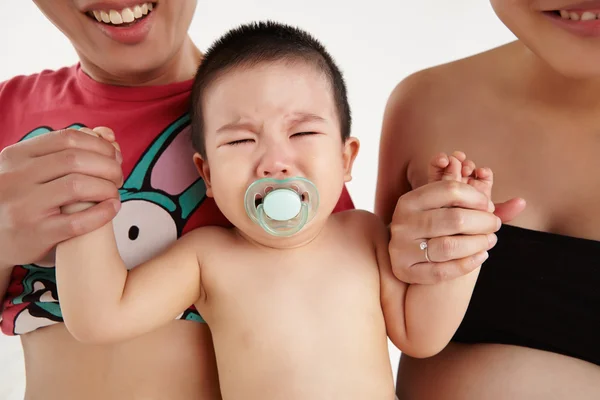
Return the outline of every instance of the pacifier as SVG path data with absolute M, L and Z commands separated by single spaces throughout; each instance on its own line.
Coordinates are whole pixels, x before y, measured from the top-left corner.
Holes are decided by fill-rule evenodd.
M 280 237 L 290 236 L 301 230 L 315 216 L 319 203 L 319 198 L 317 189 L 313 183 L 307 179 L 300 177 L 294 177 L 281 180 L 270 178 L 259 179 L 251 184 L 245 192 L 245 209 L 251 220 L 260 226 L 269 234 Z

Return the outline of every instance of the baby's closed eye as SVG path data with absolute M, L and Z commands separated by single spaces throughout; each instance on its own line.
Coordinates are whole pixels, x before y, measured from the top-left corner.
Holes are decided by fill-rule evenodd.
M 227 145 L 233 145 L 231 146 L 237 145 L 254 142 L 254 139 L 240 139 L 238 140 L 232 141 L 227 143 Z

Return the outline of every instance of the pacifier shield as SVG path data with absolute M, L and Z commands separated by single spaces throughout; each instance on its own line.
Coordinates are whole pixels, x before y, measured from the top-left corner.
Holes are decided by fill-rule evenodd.
M 246 212 L 250 219 L 271 235 L 281 237 L 290 236 L 301 230 L 316 214 L 319 204 L 319 196 L 316 186 L 306 178 L 298 177 L 292 177 L 281 180 L 270 178 L 259 179 L 251 184 L 246 191 L 244 200 Z

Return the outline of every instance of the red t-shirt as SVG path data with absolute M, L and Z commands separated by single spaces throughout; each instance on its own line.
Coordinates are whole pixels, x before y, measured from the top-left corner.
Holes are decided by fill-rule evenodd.
M 120 192 L 122 207 L 114 221 L 114 227 L 119 251 L 128 267 L 134 266 L 150 258 L 165 248 L 183 234 L 195 228 L 205 225 L 230 226 L 211 198 L 206 197 L 204 183 L 199 177 L 192 160 L 193 151 L 189 135 L 189 118 L 187 114 L 192 80 L 163 86 L 130 88 L 105 85 L 94 81 L 77 65 L 55 71 L 47 71 L 34 75 L 17 77 L 0 84 L 0 149 L 20 141 L 62 128 L 107 126 L 113 129 L 123 154 L 123 172 L 126 179 Z M 3 305 L 1 328 L 6 335 L 23 334 L 45 326 L 63 322 L 56 287 L 55 268 L 32 264 L 14 267 Z M 355 208 L 345 188 L 335 211 Z M 193 305 L 177 318 L 203 322 Z

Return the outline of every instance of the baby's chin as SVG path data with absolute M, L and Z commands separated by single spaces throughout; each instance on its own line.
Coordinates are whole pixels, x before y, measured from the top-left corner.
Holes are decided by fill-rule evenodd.
M 235 228 L 240 237 L 250 243 L 262 247 L 281 250 L 298 248 L 307 245 L 317 238 L 322 230 L 322 225 L 310 223 L 305 226 L 298 232 L 290 236 L 275 236 L 265 231 L 261 227 L 250 222 L 251 226 L 235 227 Z

